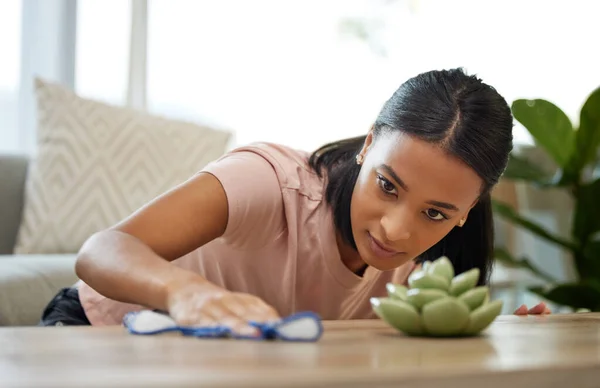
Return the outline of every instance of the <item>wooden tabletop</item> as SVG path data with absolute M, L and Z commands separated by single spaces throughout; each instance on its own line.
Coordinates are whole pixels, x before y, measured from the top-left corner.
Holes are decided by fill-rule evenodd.
M 367 387 L 461 387 L 543 387 L 580 388 L 600 386 L 600 313 L 582 313 L 533 317 L 500 316 L 482 337 L 463 339 L 427 339 L 406 337 L 393 331 L 380 321 L 355 321 L 325 322 L 325 333 L 318 343 L 296 343 L 198 339 L 171 334 L 158 336 L 133 336 L 120 327 L 99 328 L 83 327 L 23 328 L 0 328 L 0 386 L 81 387 L 181 387 Z

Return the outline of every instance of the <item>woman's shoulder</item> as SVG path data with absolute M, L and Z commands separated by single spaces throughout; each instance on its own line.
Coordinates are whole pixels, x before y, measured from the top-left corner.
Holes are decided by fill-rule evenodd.
M 262 161 L 266 161 L 268 163 L 261 163 L 265 169 L 272 170 L 277 177 L 282 189 L 287 189 L 298 190 L 303 194 L 311 197 L 316 196 L 319 200 L 322 196 L 324 183 L 322 178 L 318 176 L 308 163 L 311 154 L 310 152 L 298 149 L 286 145 L 269 142 L 255 142 L 237 147 L 229 151 L 216 161 L 217 163 L 221 160 L 233 157 L 246 158 L 249 162 L 258 158 Z
M 324 184 L 320 177 L 310 170 L 308 163 L 309 153 L 274 143 L 251 143 L 229 151 L 201 170 L 211 174 L 219 180 L 227 198 L 228 208 L 228 218 L 227 227 L 222 240 L 238 248 L 251 248 L 262 247 L 271 242 L 285 230 L 301 228 L 303 217 L 308 213 L 306 209 L 313 209 L 323 202 Z

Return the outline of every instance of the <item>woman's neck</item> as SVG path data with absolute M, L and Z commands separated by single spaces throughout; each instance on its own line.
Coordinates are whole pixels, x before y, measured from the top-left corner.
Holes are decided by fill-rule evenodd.
M 344 265 L 350 270 L 357 275 L 362 277 L 368 266 L 362 259 L 356 250 L 346 243 L 339 232 L 336 232 L 336 241 L 341 260 Z

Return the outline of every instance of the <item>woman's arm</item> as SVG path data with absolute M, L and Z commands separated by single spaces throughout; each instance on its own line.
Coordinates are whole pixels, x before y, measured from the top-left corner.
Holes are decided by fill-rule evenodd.
M 118 301 L 143 305 L 152 308 L 167 310 L 169 292 L 185 283 L 194 283 L 199 289 L 205 286 L 207 290 L 217 288 L 199 275 L 170 264 L 169 262 L 193 250 L 222 235 L 226 229 L 228 217 L 227 197 L 220 183 L 212 174 L 201 173 L 156 199 L 113 228 L 95 234 L 86 241 L 79 253 L 76 263 L 76 272 L 79 278 L 104 296 Z
M 237 151 L 223 157 L 189 180 L 154 200 L 114 227 L 94 235 L 82 246 L 76 264 L 76 275 L 99 293 L 111 299 L 167 311 L 179 324 L 194 325 L 226 325 L 236 330 L 251 330 L 247 321 L 262 322 L 279 318 L 277 312 L 260 298 L 248 294 L 231 292 L 215 285 L 200 275 L 169 263 L 220 236 L 224 242 L 239 249 L 255 249 L 269 243 L 285 227 L 284 208 L 279 177 L 272 164 L 256 152 Z

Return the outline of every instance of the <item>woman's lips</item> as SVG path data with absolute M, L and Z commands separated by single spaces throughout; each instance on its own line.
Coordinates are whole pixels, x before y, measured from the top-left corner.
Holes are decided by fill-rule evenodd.
M 375 238 L 368 232 L 370 243 L 370 247 L 373 253 L 377 256 L 383 258 L 389 258 L 401 252 L 399 252 L 388 247 Z

